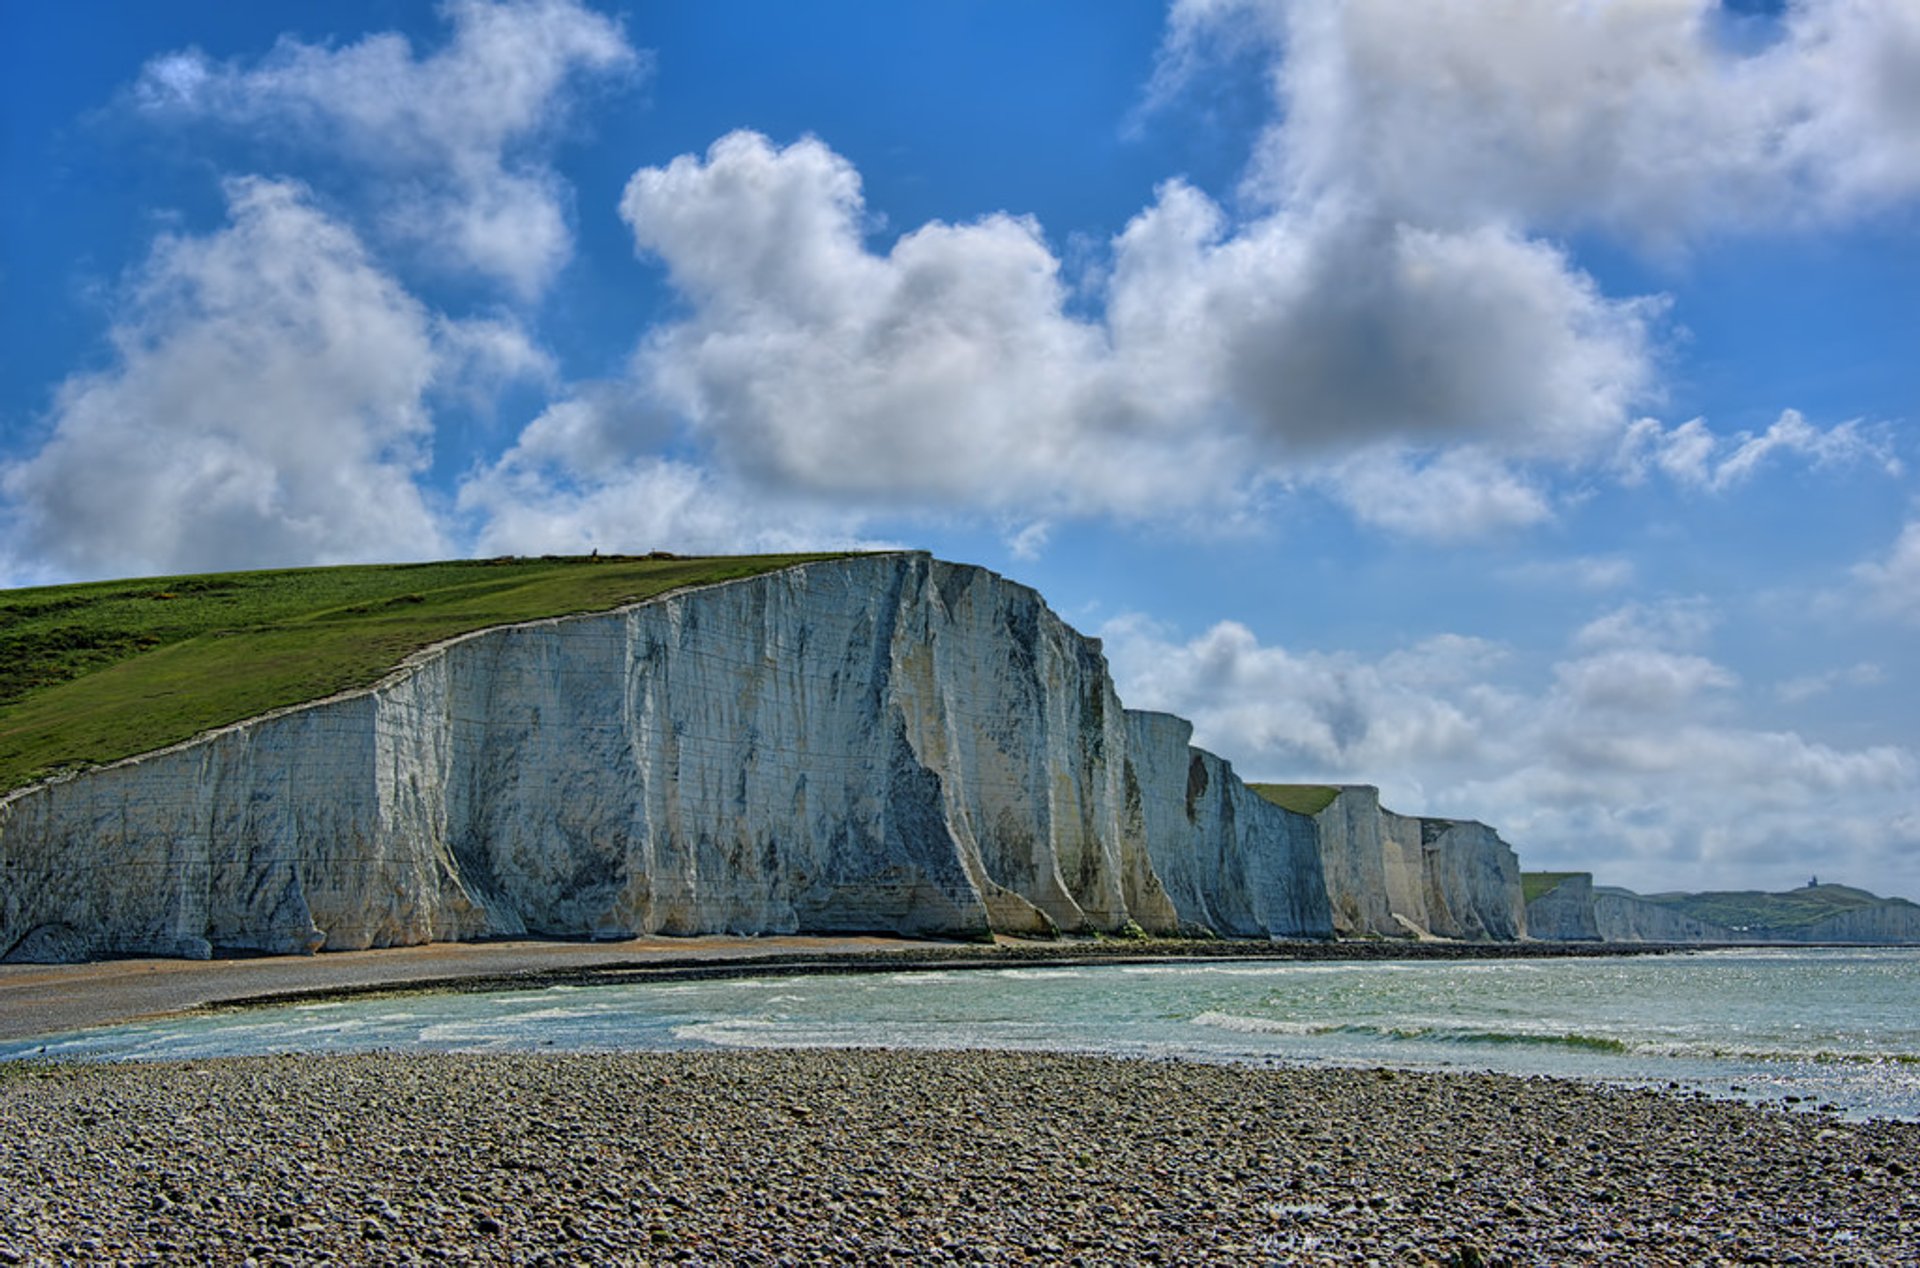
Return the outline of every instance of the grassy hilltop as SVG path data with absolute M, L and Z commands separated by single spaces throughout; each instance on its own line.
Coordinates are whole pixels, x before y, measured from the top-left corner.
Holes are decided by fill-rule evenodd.
M 1892 903 L 1910 906 L 1904 899 L 1884 899 L 1870 892 L 1843 885 L 1826 883 L 1778 893 L 1744 891 L 1634 895 L 1643 901 L 1670 908 L 1697 920 L 1739 932 L 1758 934 L 1787 933 L 1851 911 Z
M 102 763 L 149 751 L 258 714 L 375 682 L 411 653 L 437 641 L 490 626 L 607 609 L 681 588 L 749 576 L 831 555 L 725 557 L 547 557 L 226 573 L 0 590 L 0 793 L 64 769 Z

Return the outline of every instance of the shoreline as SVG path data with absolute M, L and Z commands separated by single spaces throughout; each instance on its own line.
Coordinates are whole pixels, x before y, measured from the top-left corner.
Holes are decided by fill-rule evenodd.
M 1212 1066 L 1200 1063 L 1031 1053 L 779 1050 L 634 1054 L 369 1054 L 238 1058 L 149 1064 L 0 1065 L 0 1172 L 23 1182 L 0 1187 L 0 1261 L 383 1262 L 1069 1263 L 1216 1262 L 1502 1264 L 1617 1262 L 1655 1265 L 1730 1262 L 1909 1263 L 1920 1238 L 1920 1123 L 1853 1123 L 1667 1094 L 1489 1074 Z
M 991 944 L 938 942 L 883 935 L 735 937 L 712 935 L 600 942 L 524 939 L 445 943 L 300 956 L 264 956 L 201 961 L 155 958 L 117 959 L 58 965 L 0 965 L 0 1041 L 17 1041 L 136 1021 L 200 1012 L 381 994 L 512 990 L 703 978 L 893 971 L 904 968 L 984 969 L 1047 964 L 1168 962 L 1194 958 L 1316 961 L 1465 960 L 1659 955 L 1717 947 L 1667 944 L 1101 939 L 1025 940 L 1001 936 Z

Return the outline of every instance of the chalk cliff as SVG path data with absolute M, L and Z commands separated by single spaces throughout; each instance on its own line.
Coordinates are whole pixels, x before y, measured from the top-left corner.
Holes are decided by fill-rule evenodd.
M 1528 935 L 1520 866 L 1515 852 L 1487 825 L 1474 821 L 1422 818 L 1420 824 L 1423 874 L 1427 885 L 1425 922 L 1428 930 L 1438 937 L 1479 941 L 1511 941 Z
M 1404 816 L 1382 807 L 1375 786 L 1342 786 L 1333 800 L 1312 817 L 1317 831 L 1334 927 L 1342 936 L 1431 937 L 1474 940 L 1511 940 L 1525 935 L 1527 925 L 1518 858 L 1492 829 L 1476 822 Z
M 1555 941 L 1595 941 L 1601 938 L 1596 917 L 1594 890 L 1591 872 L 1563 874 L 1554 885 L 1525 905 L 1528 934 L 1535 939 Z
M 1755 914 L 1733 923 L 1716 923 L 1678 909 L 1690 902 L 1724 896 L 1708 895 L 1672 895 L 1650 898 L 1619 889 L 1602 888 L 1594 890 L 1594 915 L 1602 936 L 1615 941 L 1750 943 L 1769 944 L 1816 943 L 1857 943 L 1879 945 L 1920 945 L 1920 906 L 1900 898 L 1879 898 L 1861 891 L 1848 891 L 1862 900 L 1858 906 L 1816 919 L 1802 919 L 1792 923 L 1770 922 L 1762 917 L 1770 908 L 1780 916 L 1783 899 L 1792 900 L 1795 890 L 1779 895 L 1751 894 Z
M 1739 938 L 1734 932 L 1711 922 L 1702 921 L 1627 891 L 1610 888 L 1596 888 L 1594 892 L 1594 912 L 1596 926 L 1602 940 L 1616 942 L 1730 942 Z
M 1873 906 L 1839 913 L 1795 930 L 1792 938 L 1796 941 L 1911 945 L 1920 944 L 1920 906 L 1906 900 L 1890 899 Z
M 216 949 L 304 952 L 525 933 L 612 938 L 640 933 L 881 931 L 961 937 L 1007 932 L 1203 929 L 1251 936 L 1326 936 L 1332 929 L 1317 837 L 1308 821 L 1252 796 L 1221 759 L 1192 748 L 1184 722 L 1122 710 L 1098 645 L 1065 626 L 1034 592 L 985 571 L 906 552 L 811 564 L 596 614 L 482 631 L 423 652 L 375 687 L 249 721 L 155 753 L 0 798 L 0 958 L 61 959 L 120 952 L 204 956 Z
M 1140 842 L 1176 912 L 1178 929 L 1189 932 L 1208 931 L 1227 936 L 1258 936 L 1271 929 L 1330 929 L 1330 913 L 1319 867 L 1319 838 L 1312 819 L 1272 804 L 1247 789 L 1224 760 L 1190 745 L 1192 727 L 1188 721 L 1162 712 L 1128 711 L 1129 781 L 1127 792 L 1129 837 Z M 1316 860 L 1312 869 L 1299 866 L 1304 858 Z

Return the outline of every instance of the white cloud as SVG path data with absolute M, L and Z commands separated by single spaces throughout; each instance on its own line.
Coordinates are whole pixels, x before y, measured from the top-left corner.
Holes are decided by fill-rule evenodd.
M 1572 637 L 1572 647 L 1585 653 L 1630 648 L 1651 648 L 1663 650 L 1692 650 L 1702 645 L 1718 623 L 1718 613 L 1703 599 L 1695 597 L 1627 603 L 1581 626 Z
M 1567 586 L 1588 591 L 1602 591 L 1619 589 L 1632 583 L 1637 573 L 1634 561 L 1618 556 L 1576 556 L 1563 559 L 1536 561 L 1506 569 L 1505 575 L 1516 581 L 1530 585 Z
M 666 438 L 661 420 L 623 384 L 581 384 L 526 426 L 515 446 L 495 462 L 470 473 L 460 484 L 456 508 L 474 522 L 476 553 L 642 553 L 656 548 L 691 553 L 817 550 L 886 545 L 861 538 L 859 514 L 828 509 L 750 489 L 697 465 L 654 455 Z
M 1859 688 L 1876 686 L 1886 681 L 1885 670 L 1874 662 L 1858 662 L 1852 665 L 1809 675 L 1798 676 L 1778 683 L 1775 688 L 1775 696 L 1788 703 L 1797 703 L 1822 696 L 1842 688 Z
M 997 214 L 962 226 L 932 222 L 903 235 L 883 254 L 868 249 L 858 173 L 816 139 L 778 148 L 756 133 L 723 136 L 706 153 L 635 173 L 620 207 L 640 250 L 659 257 L 694 311 L 689 319 L 654 330 L 639 353 L 639 372 L 654 394 L 734 467 L 776 486 L 904 508 L 934 504 L 1139 513 L 1196 504 L 1245 478 L 1235 439 L 1174 419 L 1171 405 L 1124 389 L 1103 328 L 1068 315 L 1058 261 L 1030 219 Z
M 1858 215 L 1920 190 L 1908 121 L 1912 22 L 1883 2 L 1808 3 L 1777 23 L 1731 19 L 1703 0 L 1607 5 L 1561 0 L 1408 6 L 1386 0 L 1184 0 L 1174 6 L 1152 98 L 1163 103 L 1227 45 L 1269 60 L 1275 111 L 1236 217 L 1184 180 L 1170 180 L 1114 240 L 1076 307 L 1056 252 L 1033 219 L 997 213 L 966 224 L 926 223 L 879 248 L 854 166 L 811 137 L 782 148 L 749 131 L 633 175 L 620 208 L 643 256 L 659 258 L 690 312 L 648 336 L 635 363 L 646 392 L 732 470 L 764 487 L 894 509 L 967 507 L 1030 520 L 1080 515 L 1249 517 L 1273 489 L 1321 491 L 1376 529 L 1440 540 L 1483 536 L 1552 520 L 1569 478 L 1602 470 L 1630 483 L 1658 470 L 1686 487 L 1725 492 L 1779 459 L 1900 470 L 1886 432 L 1853 421 L 1821 429 L 1789 409 L 1765 433 L 1717 437 L 1699 420 L 1670 429 L 1637 413 L 1658 402 L 1665 296 L 1609 296 L 1545 230 L 1598 226 L 1658 244 L 1727 224 L 1763 227 Z
M 1703 657 L 1643 648 L 1619 648 L 1563 662 L 1555 667 L 1556 687 L 1582 712 L 1620 712 L 1649 715 L 1674 712 L 1694 702 L 1708 689 L 1734 687 L 1738 681 L 1728 670 Z
M 861 534 L 859 518 L 792 503 L 770 504 L 754 490 L 741 488 L 697 466 L 664 458 L 640 458 L 578 485 L 524 479 L 520 471 L 489 472 L 462 484 L 458 506 L 483 518 L 474 546 L 475 554 L 582 553 L 591 550 L 634 554 L 659 549 L 683 553 L 749 553 L 888 548 L 896 545 Z
M 1326 479 L 1337 497 L 1360 522 L 1403 534 L 1437 540 L 1473 537 L 1541 522 L 1551 516 L 1550 500 L 1538 483 L 1477 449 L 1446 450 L 1422 464 L 1411 460 L 1402 452 L 1388 449 L 1363 453 L 1333 464 Z
M 1031 522 L 1008 534 L 1005 541 L 1008 551 L 1014 558 L 1025 561 L 1037 560 L 1043 554 L 1051 533 L 1051 524 L 1043 519 Z
M 1914 624 L 1920 624 L 1920 521 L 1913 521 L 1906 524 L 1892 548 L 1883 560 L 1865 562 L 1855 566 L 1853 573 L 1855 581 L 1863 588 L 1871 607 L 1882 614 Z
M 213 63 L 195 48 L 163 55 L 149 62 L 134 90 L 135 103 L 157 115 L 198 115 L 287 133 L 304 144 L 338 151 L 381 172 L 390 198 L 382 217 L 387 227 L 458 263 L 495 277 L 526 298 L 541 291 L 571 254 L 566 186 L 539 155 L 536 143 L 562 113 L 568 81 L 582 72 L 629 72 L 642 63 L 615 23 L 568 0 L 451 0 L 442 7 L 454 30 L 446 47 L 420 58 L 400 34 L 376 34 L 336 49 L 284 38 L 257 67 Z
M 1264 645 L 1248 628 L 1226 622 L 1186 641 L 1135 617 L 1110 622 L 1100 631 L 1127 705 L 1166 709 L 1194 719 L 1197 742 L 1231 759 L 1245 778 L 1380 783 L 1388 803 L 1405 812 L 1462 815 L 1491 822 L 1520 850 L 1524 866 L 1593 869 L 1606 881 L 1651 889 L 1791 884 L 1809 869 L 1909 894 L 1920 894 L 1920 839 L 1911 809 L 1920 795 L 1920 754 L 1895 744 L 1841 748 L 1789 731 L 1740 724 L 1737 676 L 1702 654 L 1668 650 L 1665 645 L 1704 636 L 1703 615 L 1682 604 L 1626 609 L 1579 632 L 1567 656 L 1538 677 L 1496 643 L 1435 637 L 1377 659 Z
M 1127 706 L 1176 712 L 1196 723 L 1196 741 L 1235 761 L 1243 771 L 1271 771 L 1279 756 L 1312 773 L 1401 770 L 1432 762 L 1457 763 L 1468 759 L 1481 747 L 1472 703 L 1449 698 L 1448 687 L 1473 696 L 1466 680 L 1499 659 L 1501 650 L 1481 641 L 1444 636 L 1373 663 L 1345 653 L 1300 653 L 1261 645 L 1250 629 L 1236 622 L 1222 622 L 1185 645 L 1171 641 L 1162 630 L 1136 617 L 1107 622 L 1100 632 Z
M 1281 452 L 1349 451 L 1375 440 L 1498 444 L 1507 454 L 1531 458 L 1582 459 L 1615 434 L 1652 385 L 1649 331 L 1660 301 L 1611 301 L 1557 249 L 1494 225 L 1444 232 L 1387 220 L 1338 200 L 1264 218 L 1228 231 L 1224 217 L 1202 194 L 1175 182 L 1119 236 L 1108 312 L 1116 349 L 1129 362 L 1158 368 L 1142 387 L 1189 379 L 1178 400 L 1229 404 Z
M 45 567 L 76 575 L 435 556 L 446 552 L 446 538 L 415 481 L 426 462 L 433 429 L 427 397 L 481 367 L 492 376 L 538 368 L 542 358 L 506 324 L 488 323 L 471 328 L 435 317 L 373 264 L 355 235 L 311 206 L 297 184 L 242 179 L 228 183 L 231 225 L 206 237 L 163 237 L 129 285 L 125 306 L 111 332 L 115 358 L 110 368 L 69 377 L 57 390 L 48 441 L 36 455 L 0 471 L 16 551 Z
M 1625 431 L 1614 463 L 1627 483 L 1639 483 L 1654 469 L 1681 485 L 1720 494 L 1749 480 L 1774 454 L 1798 455 L 1816 469 L 1865 464 L 1878 467 L 1888 475 L 1899 476 L 1905 469 L 1885 428 L 1871 429 L 1854 419 L 1823 430 L 1807 422 L 1802 413 L 1788 408 L 1763 433 L 1739 432 L 1728 438 L 1713 434 L 1700 418 L 1670 429 L 1651 419 L 1639 419 Z
M 1209 40 L 1270 47 L 1278 114 L 1255 165 L 1253 187 L 1276 204 L 1358 195 L 1391 217 L 1438 228 L 1513 220 L 1550 227 L 1597 225 L 1648 241 L 1674 241 L 1715 226 L 1767 226 L 1857 215 L 1920 191 L 1920 16 L 1907 0 L 1805 0 L 1774 24 L 1734 17 L 1712 0 L 1652 0 L 1607 5 L 1575 0 L 1485 0 L 1481 3 L 1408 5 L 1392 0 L 1180 0 L 1171 14 L 1159 92 L 1205 65 Z
M 637 362 L 651 392 L 737 467 L 771 484 L 809 492 L 1076 513 L 1152 515 L 1227 502 L 1229 513 L 1280 472 L 1326 484 L 1372 524 L 1455 537 L 1545 518 L 1547 495 L 1505 457 L 1573 462 L 1607 450 L 1649 384 L 1648 328 L 1658 304 L 1608 301 L 1554 249 L 1492 229 L 1449 235 L 1322 216 L 1276 216 L 1228 233 L 1222 212 L 1195 190 L 1175 182 L 1116 239 L 1104 323 L 1070 316 L 1058 261 L 1032 221 L 997 214 L 967 225 L 929 224 L 901 236 L 885 254 L 868 249 L 858 173 L 815 139 L 778 149 L 756 133 L 733 133 L 707 152 L 636 173 L 621 206 L 641 251 L 659 257 L 693 314 L 650 335 Z M 1487 447 L 1434 454 L 1429 447 L 1478 441 Z M 1390 499 L 1374 496 L 1386 480 L 1400 482 Z

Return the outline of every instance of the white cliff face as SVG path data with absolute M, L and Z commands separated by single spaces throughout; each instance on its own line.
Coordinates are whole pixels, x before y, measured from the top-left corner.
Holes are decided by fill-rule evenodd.
M 1629 942 L 1793 944 L 1798 943 L 1855 943 L 1873 945 L 1920 945 L 1920 907 L 1904 899 L 1885 899 L 1812 922 L 1788 926 L 1750 925 L 1736 928 L 1704 921 L 1669 906 L 1617 888 L 1595 891 L 1591 904 L 1600 935 L 1608 940 Z
M 1386 844 L 1382 838 L 1384 825 L 1377 789 L 1366 785 L 1343 787 L 1331 803 L 1314 816 L 1319 829 L 1326 884 L 1335 931 L 1342 936 L 1405 935 L 1390 907 L 1386 882 Z
M 1526 937 L 1527 929 L 1522 878 L 1517 856 L 1493 829 L 1479 822 L 1432 819 L 1420 820 L 1424 870 L 1427 884 L 1427 917 L 1429 930 L 1437 937 L 1479 941 L 1508 941 Z
M 1862 941 L 1876 945 L 1913 945 L 1920 942 L 1920 907 L 1901 899 L 1888 899 L 1874 906 L 1836 914 L 1800 927 L 1795 933 L 1797 941 Z
M 889 931 L 922 935 L 1204 927 L 1234 934 L 1323 936 L 1330 931 L 1317 844 L 1300 819 L 1252 797 L 1220 759 L 1189 749 L 1178 726 L 1139 724 L 1121 708 L 1097 645 L 1066 627 L 1033 592 L 982 570 L 900 553 L 813 564 L 594 615 L 484 631 L 425 652 L 377 687 L 234 726 L 184 745 L 0 798 L 0 958 L 56 958 L 124 952 L 206 956 L 213 948 L 298 952 L 525 933 L 616 938 L 640 933 Z
M 1344 786 L 1334 800 L 1315 816 L 1334 928 L 1343 936 L 1430 937 L 1471 940 L 1512 940 L 1526 935 L 1526 917 L 1518 858 L 1493 830 L 1479 823 L 1403 816 L 1381 807 L 1376 787 Z
M 1529 936 L 1540 940 L 1561 941 L 1595 941 L 1601 937 L 1596 919 L 1592 876 L 1589 872 L 1566 875 L 1555 887 L 1526 904 L 1526 919 Z
M 1128 835 L 1141 842 L 1172 908 L 1176 930 L 1256 938 L 1285 929 L 1330 929 L 1331 916 L 1320 863 L 1318 835 L 1311 819 L 1267 802 L 1245 786 L 1222 759 L 1190 745 L 1192 724 L 1173 715 L 1131 710 L 1125 715 L 1128 729 Z
M 1795 940 L 1811 942 L 1863 943 L 1881 945 L 1920 945 L 1920 907 L 1906 900 L 1890 899 L 1868 907 L 1840 913 L 1797 929 Z
M 1594 913 L 1596 926 L 1602 940 L 1618 942 L 1725 942 L 1737 940 L 1738 935 L 1723 927 L 1698 920 L 1683 913 L 1623 891 L 1597 890 L 1594 896 Z

